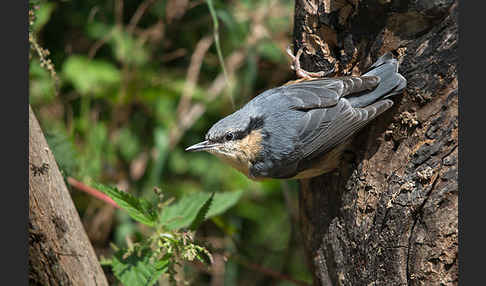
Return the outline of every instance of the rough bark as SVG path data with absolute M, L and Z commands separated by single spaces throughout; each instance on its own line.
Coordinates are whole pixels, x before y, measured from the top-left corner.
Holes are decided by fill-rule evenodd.
M 376 0 L 318 0 L 312 1 L 296 0 L 294 28 L 294 54 L 300 47 L 304 47 L 301 63 L 303 68 L 310 71 L 330 70 L 333 66 L 339 75 L 359 74 L 381 55 L 392 50 L 401 62 L 400 72 L 409 81 L 404 95 L 394 97 L 395 106 L 357 134 L 349 151 L 344 154 L 342 164 L 335 172 L 301 182 L 300 199 L 301 229 L 316 285 L 458 285 L 458 90 L 457 74 L 458 24 L 458 2 L 451 0 L 380 1 Z
M 108 285 L 107 281 L 87 236 L 55 160 L 48 146 L 42 131 L 29 105 L 29 285 Z

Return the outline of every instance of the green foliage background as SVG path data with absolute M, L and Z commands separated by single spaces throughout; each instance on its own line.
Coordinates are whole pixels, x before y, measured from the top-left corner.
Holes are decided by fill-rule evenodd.
M 285 0 L 273 1 L 244 0 L 240 1 L 162 0 L 128 1 L 61 0 L 57 1 L 38 1 L 32 30 L 40 46 L 46 49 L 56 72 L 54 76 L 48 69 L 41 67 L 42 60 L 31 50 L 29 72 L 30 103 L 40 122 L 63 173 L 88 185 L 98 182 L 115 185 L 149 201 L 155 200 L 153 187 L 159 187 L 166 198 L 179 198 L 185 195 L 203 192 L 243 192 L 238 203 L 227 212 L 215 214 L 197 230 L 196 239 L 204 242 L 217 262 L 211 268 L 192 263 L 184 265 L 181 276 L 192 285 L 294 285 L 283 276 L 309 282 L 310 278 L 295 218 L 297 187 L 295 182 L 268 181 L 256 183 L 206 153 L 185 153 L 184 148 L 202 140 L 210 126 L 239 107 L 264 90 L 280 85 L 293 78 L 285 51 L 291 40 L 294 2 Z M 127 214 L 72 188 L 72 195 L 88 234 L 99 256 L 109 257 L 115 253 L 109 243 L 124 246 L 129 241 L 138 241 L 147 229 Z M 214 41 L 202 56 L 199 72 L 190 97 L 182 98 L 189 86 L 190 68 L 198 59 L 194 55 L 203 38 L 213 39 L 216 33 L 219 38 L 221 58 Z M 104 268 L 111 285 L 118 284 L 108 268 Z M 279 273 L 281 277 L 269 275 L 266 269 Z M 193 117 L 192 108 L 201 111 L 199 116 Z M 213 16 L 207 4 L 213 4 Z M 192 117 L 188 124 L 181 123 Z M 221 57 L 225 64 L 222 70 Z

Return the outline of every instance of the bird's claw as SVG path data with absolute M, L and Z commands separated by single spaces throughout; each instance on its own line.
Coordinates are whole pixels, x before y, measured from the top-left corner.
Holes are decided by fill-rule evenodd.
M 297 76 L 300 78 L 306 79 L 310 79 L 321 78 L 333 73 L 335 71 L 335 67 L 334 67 L 329 71 L 312 72 L 302 69 L 300 65 L 300 58 L 303 52 L 303 47 L 299 48 L 295 56 L 289 47 L 291 46 L 287 46 L 286 52 L 290 57 L 292 61 L 290 68 L 295 71 Z

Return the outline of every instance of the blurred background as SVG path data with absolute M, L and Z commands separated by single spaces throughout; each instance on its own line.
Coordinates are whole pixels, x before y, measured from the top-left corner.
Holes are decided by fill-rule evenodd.
M 297 222 L 297 183 L 272 180 L 261 183 L 253 182 L 207 153 L 184 153 L 185 148 L 202 140 L 209 127 L 221 118 L 231 113 L 262 91 L 280 85 L 294 78 L 285 49 L 292 41 L 294 2 L 285 0 L 265 1 L 252 0 L 230 1 L 211 0 L 214 10 L 209 9 L 208 0 L 151 0 L 139 1 L 109 0 L 38 1 L 32 29 L 44 59 L 31 51 L 29 71 L 30 81 L 30 103 L 42 127 L 64 176 L 73 178 L 87 185 L 96 182 L 112 184 L 137 196 L 153 199 L 153 187 L 159 187 L 166 197 L 177 198 L 185 194 L 200 192 L 243 191 L 240 201 L 227 212 L 204 223 L 195 236 L 204 242 L 213 255 L 215 261 L 210 268 L 195 264 L 184 265 L 184 274 L 191 285 L 296 285 L 292 280 L 311 282 Z M 110 243 L 125 246 L 128 237 L 135 241 L 140 234 L 140 225 L 123 212 L 75 188 L 69 188 L 89 237 L 98 255 L 108 257 L 113 253 Z M 111 285 L 117 284 L 108 269 L 104 268 Z M 219 41 L 224 68 L 221 63 L 215 39 Z

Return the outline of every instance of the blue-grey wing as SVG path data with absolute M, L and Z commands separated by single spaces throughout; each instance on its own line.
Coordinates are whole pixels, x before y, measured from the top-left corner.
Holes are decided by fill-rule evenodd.
M 387 54 L 380 58 L 368 73 L 362 76 L 356 77 L 326 78 L 300 82 L 281 87 L 283 94 L 287 96 L 290 109 L 303 112 L 296 125 L 296 133 L 301 147 L 299 151 L 302 159 L 311 159 L 332 149 L 342 143 L 370 121 L 393 105 L 392 101 L 384 98 L 402 91 L 406 85 L 406 81 L 398 72 L 398 62 Z
M 310 158 L 323 152 L 328 151 L 345 140 L 353 134 L 370 120 L 393 104 L 391 101 L 384 101 L 377 105 L 373 105 L 366 108 L 353 108 L 349 102 L 345 97 L 349 95 L 375 88 L 380 81 L 380 78 L 375 76 L 363 76 L 358 77 L 326 78 L 300 82 L 281 87 L 281 91 L 287 99 L 289 103 L 288 108 L 302 112 L 302 116 L 300 116 L 296 125 L 296 133 L 301 147 L 299 151 L 301 155 L 300 158 Z
M 347 99 L 342 98 L 334 107 L 316 109 L 310 110 L 301 118 L 300 127 L 299 139 L 301 143 L 301 159 L 305 159 L 310 160 L 320 155 L 329 151 L 343 142 L 363 127 L 370 121 L 393 105 L 392 100 L 380 100 L 370 105 L 363 108 L 353 108 Z
M 290 99 L 290 108 L 300 110 L 308 110 L 318 108 L 324 108 L 336 105 L 338 103 L 339 99 L 350 94 L 373 89 L 378 85 L 380 78 L 376 76 L 364 76 L 360 77 L 324 78 L 299 82 L 284 86 L 279 88 L 282 93 Z

